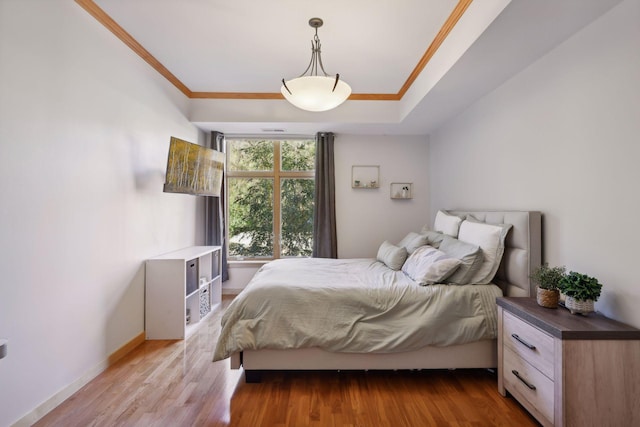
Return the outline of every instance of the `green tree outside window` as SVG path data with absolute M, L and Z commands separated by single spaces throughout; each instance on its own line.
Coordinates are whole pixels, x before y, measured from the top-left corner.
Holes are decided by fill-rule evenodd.
M 315 141 L 311 139 L 281 140 L 237 139 L 227 138 L 228 216 L 229 256 L 236 259 L 265 259 L 299 256 L 311 256 L 312 247 L 315 151 Z

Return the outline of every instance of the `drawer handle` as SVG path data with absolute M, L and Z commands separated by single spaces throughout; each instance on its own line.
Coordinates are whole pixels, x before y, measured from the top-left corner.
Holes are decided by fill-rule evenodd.
M 536 348 L 534 345 L 530 344 L 521 338 L 516 334 L 512 334 L 512 337 L 522 344 L 526 346 L 528 348 L 532 350 L 535 350 Z
M 523 383 L 530 389 L 532 390 L 536 390 L 536 387 L 530 383 L 520 376 L 519 372 L 515 370 L 512 370 L 512 373 Z

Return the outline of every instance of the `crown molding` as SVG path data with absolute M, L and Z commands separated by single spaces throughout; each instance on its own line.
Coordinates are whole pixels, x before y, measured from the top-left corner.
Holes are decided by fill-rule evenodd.
M 130 48 L 185 95 L 192 99 L 220 99 L 265 100 L 284 99 L 281 93 L 239 92 L 202 92 L 192 91 L 173 74 L 113 19 L 92 0 L 74 0 L 84 9 Z M 349 100 L 364 101 L 397 101 L 401 100 L 434 55 L 465 12 L 473 0 L 459 0 L 455 7 L 408 77 L 403 85 L 397 93 L 354 93 L 350 95 Z

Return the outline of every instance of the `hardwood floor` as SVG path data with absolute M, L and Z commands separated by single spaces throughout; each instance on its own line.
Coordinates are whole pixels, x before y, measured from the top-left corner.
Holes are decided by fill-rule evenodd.
M 513 398 L 504 398 L 498 394 L 496 376 L 485 370 L 294 372 L 278 372 L 264 373 L 261 384 L 245 384 L 243 370 L 231 370 L 228 360 L 212 363 L 213 346 L 218 336 L 222 310 L 218 309 L 207 318 L 195 334 L 185 341 L 146 341 L 39 421 L 35 426 L 537 426 L 536 422 Z M 230 300 L 224 299 L 223 310 Z

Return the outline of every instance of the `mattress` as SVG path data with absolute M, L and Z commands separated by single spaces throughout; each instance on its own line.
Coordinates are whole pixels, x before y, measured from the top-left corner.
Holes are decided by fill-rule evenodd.
M 340 259 L 298 258 L 276 260 L 264 265 L 245 288 L 230 304 L 223 316 L 221 334 L 214 351 L 214 361 L 221 360 L 243 350 L 306 348 L 315 347 L 334 352 L 367 353 L 391 353 L 415 350 L 427 346 L 446 346 L 496 338 L 497 330 L 496 297 L 503 296 L 500 288 L 494 285 L 437 285 L 421 286 L 407 277 L 402 271 L 394 271 L 374 259 Z

